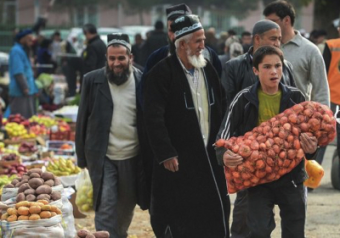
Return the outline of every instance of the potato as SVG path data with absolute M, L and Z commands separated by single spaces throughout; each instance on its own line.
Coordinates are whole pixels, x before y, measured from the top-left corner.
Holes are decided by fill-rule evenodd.
M 29 212 L 32 214 L 40 214 L 41 210 L 41 207 L 39 206 L 34 205 L 29 208 Z
M 92 234 L 97 238 L 109 238 L 110 236 L 109 232 L 105 231 L 97 231 L 93 233 Z
M 21 220 L 29 220 L 29 216 L 22 215 L 18 217 L 18 221 Z
M 18 190 L 18 193 L 24 192 L 25 190 L 30 189 L 30 187 L 28 183 L 25 183 L 21 185 Z
M 54 205 L 51 205 L 51 207 L 50 211 L 53 212 L 57 212 L 58 207 Z
M 33 214 L 29 216 L 29 220 L 40 220 L 41 219 L 39 215 L 37 214 Z
M 43 179 L 37 178 L 33 178 L 29 180 L 28 183 L 31 188 L 35 189 L 44 184 L 43 183 L 41 180 Z
M 14 188 L 14 185 L 10 183 L 10 184 L 5 185 L 4 188 Z
M 17 215 L 17 209 L 15 208 L 8 208 L 7 211 L 8 215 Z
M 27 188 L 24 192 L 25 195 L 29 195 L 30 194 L 34 195 L 35 193 L 35 189 L 29 188 L 28 190 Z
M 57 213 L 55 212 L 51 212 L 51 217 L 53 217 L 57 215 Z
M 96 237 L 92 234 L 91 233 L 87 234 L 85 238 L 94 238 Z
M 62 214 L 61 210 L 58 208 L 57 208 L 56 212 L 58 215 Z
M 51 211 L 51 205 L 43 205 L 41 208 L 42 211 Z
M 40 217 L 44 219 L 45 218 L 50 218 L 51 216 L 51 212 L 47 211 L 43 211 L 40 213 Z
M 7 220 L 7 219 L 9 215 L 7 212 L 1 215 L 1 220 Z
M 40 207 L 44 205 L 43 203 L 37 202 L 32 202 L 30 203 L 30 207 L 33 206 L 39 206 Z
M 39 198 L 37 202 L 42 203 L 44 205 L 48 205 L 49 203 L 49 202 L 45 200 L 41 200 Z
M 41 194 L 37 196 L 37 200 L 42 201 L 43 201 L 43 200 L 47 202 L 47 204 L 48 204 L 50 200 L 50 196 L 47 194 Z
M 9 222 L 17 221 L 17 215 L 10 215 L 7 219 L 8 223 Z
M 54 174 L 50 172 L 45 172 L 41 174 L 41 178 L 45 180 L 45 181 L 49 180 L 53 180 L 54 178 Z
M 25 216 L 29 215 L 29 208 L 27 207 L 22 207 L 24 206 L 20 207 L 19 207 L 17 211 L 18 214 L 21 215 L 25 215 Z
M 36 190 L 36 194 L 51 194 L 52 190 L 50 186 L 46 185 L 43 185 L 39 186 Z
M 61 199 L 61 195 L 60 191 L 53 191 L 51 194 L 51 199 L 54 201 Z
M 25 173 L 22 177 L 22 179 L 24 179 L 28 181 L 30 178 L 30 176 L 26 174 Z
M 24 180 L 23 180 L 21 181 L 17 183 L 16 183 L 15 187 L 19 187 L 18 188 L 23 184 L 28 182 Z
M 11 184 L 15 186 L 16 184 L 20 182 L 19 179 L 13 179 L 11 183 Z
M 30 203 L 27 201 L 22 201 L 17 203 L 15 204 L 17 205 L 15 205 L 17 209 L 20 207 L 29 207 Z
M 31 173 L 30 176 L 30 178 L 40 178 L 41 176 L 37 173 Z
M 25 199 L 30 202 L 32 201 L 36 201 L 36 196 L 32 194 L 28 194 L 30 195 L 27 195 Z
M 89 233 L 90 234 L 91 233 L 87 230 L 83 229 L 81 231 L 80 229 L 77 233 L 78 236 L 82 238 L 86 237 Z
M 54 186 L 57 186 L 61 184 L 61 181 L 58 177 L 54 176 L 54 180 L 55 182 Z
M 50 179 L 46 181 L 45 180 L 44 184 L 49 186 L 52 187 L 53 187 L 55 183 L 53 179 Z
M 20 202 L 25 200 L 25 196 L 24 193 L 18 193 L 16 198 L 16 202 Z
M 29 176 L 33 173 L 38 173 L 40 176 L 42 174 L 42 170 L 39 168 L 32 168 L 34 169 L 30 169 L 27 173 Z

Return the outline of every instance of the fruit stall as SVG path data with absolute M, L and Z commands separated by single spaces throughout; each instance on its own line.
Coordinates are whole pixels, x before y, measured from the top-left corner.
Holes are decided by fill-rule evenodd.
M 92 185 L 84 182 L 90 179 L 84 179 L 84 174 L 89 173 L 78 168 L 75 150 L 75 121 L 77 109 L 73 105 L 55 112 L 35 115 L 30 118 L 25 118 L 18 114 L 11 115 L 7 118 L 2 119 L 2 125 L 0 135 L 0 190 L 1 198 L 0 207 L 1 219 L 0 223 L 1 231 L 0 237 L 74 237 L 83 237 L 83 234 L 87 234 L 87 230 L 76 231 L 74 222 L 75 214 L 79 214 L 79 211 L 86 213 L 92 209 Z M 108 237 L 107 233 L 92 233 L 93 237 Z M 76 180 L 81 180 L 80 184 Z

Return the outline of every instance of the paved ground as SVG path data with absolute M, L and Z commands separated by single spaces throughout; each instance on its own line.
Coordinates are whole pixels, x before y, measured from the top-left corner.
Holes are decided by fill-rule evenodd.
M 325 172 L 324 177 L 319 188 L 308 194 L 307 222 L 306 225 L 306 238 L 340 238 L 340 191 L 333 189 L 330 178 L 331 161 L 335 147 L 333 144 L 327 147 L 323 165 Z M 129 230 L 129 238 L 153 238 L 154 236 L 149 221 L 149 216 L 147 211 L 141 211 L 137 206 L 136 209 L 134 218 Z M 93 222 L 93 214 L 86 219 L 76 219 L 77 225 L 89 227 L 90 229 L 94 229 Z M 276 219 L 276 228 L 272 235 L 273 238 L 280 238 L 280 229 L 279 210 L 275 207 Z M 231 201 L 233 202 L 235 198 L 235 195 L 231 195 Z

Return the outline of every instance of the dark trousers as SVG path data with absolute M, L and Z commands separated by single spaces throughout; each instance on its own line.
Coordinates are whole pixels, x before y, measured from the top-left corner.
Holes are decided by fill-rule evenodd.
M 275 182 L 254 187 L 248 189 L 248 218 L 247 220 L 250 231 L 250 238 L 270 238 L 272 232 L 275 228 L 275 223 L 273 209 L 275 204 L 279 205 L 280 210 L 282 238 L 304 238 L 305 236 L 304 232 L 306 213 L 306 188 L 301 184 L 294 185 L 292 182 L 288 181 L 283 186 L 275 186 Z
M 98 231 L 104 230 L 109 232 L 111 238 L 126 238 L 128 229 L 133 217 L 133 212 L 136 205 L 137 198 L 136 191 L 136 175 L 135 171 L 136 162 L 136 158 L 124 160 L 111 160 L 106 157 L 104 162 L 103 179 L 100 202 L 98 208 L 95 212 L 95 226 Z
M 248 204 L 248 193 L 247 189 L 238 192 L 234 203 L 233 216 L 233 221 L 231 227 L 231 238 L 244 238 L 248 236 L 249 234 L 249 230 L 248 226 L 246 222 L 247 218 Z

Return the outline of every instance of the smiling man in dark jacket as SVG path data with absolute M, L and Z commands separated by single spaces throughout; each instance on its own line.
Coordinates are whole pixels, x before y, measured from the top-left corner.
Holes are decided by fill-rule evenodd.
M 108 44 L 107 51 L 107 66 L 93 71 L 85 75 L 76 125 L 76 149 L 79 167 L 88 168 L 93 186 L 93 196 L 95 215 L 95 222 L 96 230 L 104 230 L 109 231 L 110 237 L 119 238 L 127 237 L 127 231 L 132 219 L 134 209 L 137 202 L 143 209 L 148 208 L 142 203 L 140 190 L 142 181 L 140 174 L 141 168 L 142 144 L 145 140 L 141 137 L 142 123 L 141 112 L 136 95 L 136 89 L 141 77 L 141 72 L 132 66 L 131 46 L 128 41 L 128 36 L 124 34 L 110 35 L 111 40 Z

